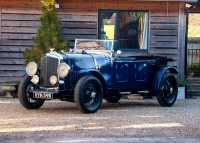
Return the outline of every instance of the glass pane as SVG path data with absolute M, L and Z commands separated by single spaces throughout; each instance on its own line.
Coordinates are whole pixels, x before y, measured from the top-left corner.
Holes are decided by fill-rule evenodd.
M 81 53 L 84 48 L 87 51 L 100 51 L 107 50 L 105 51 L 109 52 L 108 50 L 112 51 L 114 46 L 115 41 L 113 40 L 102 40 L 86 39 L 76 39 L 75 42 L 75 49 L 76 51 L 81 50 Z
M 116 24 L 115 26 L 116 18 L 116 13 L 110 12 L 105 12 L 101 13 L 101 39 L 105 39 L 114 40 L 115 38 L 115 30 Z
M 148 20 L 146 17 L 148 16 L 146 12 L 140 12 L 126 11 L 122 11 L 124 12 L 120 12 L 119 18 L 120 16 L 119 31 L 119 40 L 120 48 L 125 49 L 147 49 L 147 33 L 146 33 L 147 28 Z

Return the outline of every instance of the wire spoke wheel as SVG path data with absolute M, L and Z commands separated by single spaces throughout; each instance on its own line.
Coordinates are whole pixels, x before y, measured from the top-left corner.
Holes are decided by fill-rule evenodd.
M 121 99 L 122 95 L 120 95 L 118 90 L 113 89 L 109 89 L 111 90 L 108 90 L 108 96 L 105 100 L 108 102 L 112 103 L 116 103 L 117 102 Z
M 35 103 L 38 99 L 34 99 L 30 96 L 28 92 L 26 92 L 26 96 L 27 100 L 31 103 Z M 30 89 L 32 88 L 30 87 L 33 87 L 31 82 L 31 80 L 28 84 L 26 91 Z
M 31 77 L 27 75 L 22 79 L 22 82 L 21 80 L 20 84 L 18 88 L 18 96 L 19 100 L 23 107 L 25 107 L 27 109 L 37 109 L 39 108 L 43 105 L 44 101 L 44 100 L 39 99 L 35 99 L 30 96 L 30 95 L 26 92 L 32 88 L 34 88 L 34 86 L 32 82 L 31 81 Z
M 94 83 L 88 82 L 84 87 L 83 92 L 83 96 L 84 100 L 83 100 L 87 107 L 93 106 L 94 103 L 95 105 L 95 101 L 96 103 L 98 97 L 97 97 L 99 92 L 97 86 L 96 88 L 96 84 Z
M 161 80 L 160 87 L 160 92 L 157 96 L 158 101 L 160 105 L 164 107 L 168 107 L 172 106 L 175 102 L 177 97 L 178 89 L 177 83 L 175 78 L 173 74 L 169 73 L 165 73 L 162 78 Z
M 163 97 L 165 101 L 169 101 L 173 96 L 173 90 L 174 90 L 173 86 L 173 82 L 172 81 L 171 83 L 169 79 L 167 79 L 164 84 L 162 88 L 162 91 Z
M 93 76 L 83 76 L 78 82 L 75 88 L 75 102 L 77 106 L 77 107 L 81 112 L 86 113 L 92 113 L 96 112 L 99 108 L 102 102 L 102 88 L 101 84 L 98 79 Z

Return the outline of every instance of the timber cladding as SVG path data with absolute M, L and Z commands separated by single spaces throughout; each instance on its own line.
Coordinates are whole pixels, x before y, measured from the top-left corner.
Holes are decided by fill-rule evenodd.
M 27 1 L 21 0 L 17 1 L 11 0 L 12 1 L 1 0 L 0 3 L 1 9 L 0 13 L 1 17 L 1 23 L 0 52 L 0 83 L 11 82 L 18 83 L 21 79 L 24 73 L 22 71 L 24 68 L 24 61 L 22 52 L 27 48 L 31 48 L 32 43 L 32 37 L 36 34 L 37 30 L 37 28 L 39 25 L 39 19 L 41 14 L 40 9 L 40 2 L 35 0 L 25 0 Z
M 156 2 L 148 1 L 150 2 L 144 1 L 138 1 L 122 0 L 124 1 L 116 0 L 67 0 L 69 1 L 61 0 L 56 1 L 60 4 L 59 13 L 62 19 L 64 27 L 63 33 L 65 38 L 71 41 L 70 44 L 73 48 L 74 42 L 74 38 L 89 38 L 94 39 L 98 38 L 97 32 L 98 24 L 98 9 L 113 10 L 145 10 L 149 11 L 150 16 L 149 17 L 149 30 L 148 34 L 149 40 L 148 45 L 149 53 L 156 55 L 166 56 L 175 60 L 175 61 L 168 64 L 171 66 L 177 66 L 177 59 L 179 36 L 179 17 L 180 11 L 179 7 L 180 3 L 178 2 Z
M 157 2 L 145 1 L 115 0 L 56 0 L 59 4 L 60 8 L 58 10 L 59 17 L 61 18 L 63 25 L 63 36 L 65 39 L 70 41 L 70 47 L 73 47 L 75 38 L 90 39 L 97 39 L 98 37 L 97 33 L 98 29 L 98 9 L 113 10 L 145 10 L 149 11 L 149 22 L 148 43 L 149 53 L 158 55 L 162 55 L 171 57 L 177 61 L 178 53 L 179 37 L 180 33 L 178 27 L 179 29 L 180 19 L 179 21 L 180 10 L 179 6 L 181 2 Z M 37 33 L 37 29 L 40 24 L 39 19 L 41 15 L 40 6 L 39 0 L 11 0 L 13 1 L 0 0 L 0 13 L 1 11 L 0 18 L 1 22 L 0 35 L 0 83 L 9 82 L 19 82 L 24 74 L 22 71 L 24 68 L 24 61 L 22 52 L 27 48 L 31 48 L 33 43 L 32 38 Z M 177 62 L 173 62 L 172 65 L 177 66 Z

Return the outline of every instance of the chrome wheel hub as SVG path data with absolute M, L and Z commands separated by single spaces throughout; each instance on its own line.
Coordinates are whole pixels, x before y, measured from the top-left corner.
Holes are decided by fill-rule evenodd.
M 173 92 L 173 88 L 171 86 L 170 90 L 170 94 L 174 93 Z
M 96 96 L 96 92 L 92 92 L 90 96 L 91 98 L 95 98 Z

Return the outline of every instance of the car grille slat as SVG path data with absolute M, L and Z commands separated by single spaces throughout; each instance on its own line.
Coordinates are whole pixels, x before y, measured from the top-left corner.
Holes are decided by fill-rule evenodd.
M 41 62 L 41 69 L 40 80 L 41 78 L 40 83 L 40 85 L 47 87 L 54 87 L 58 85 L 51 85 L 50 81 L 49 80 L 52 75 L 58 76 L 57 73 L 57 68 L 59 63 L 59 59 L 57 58 L 45 56 L 46 57 L 42 57 Z

